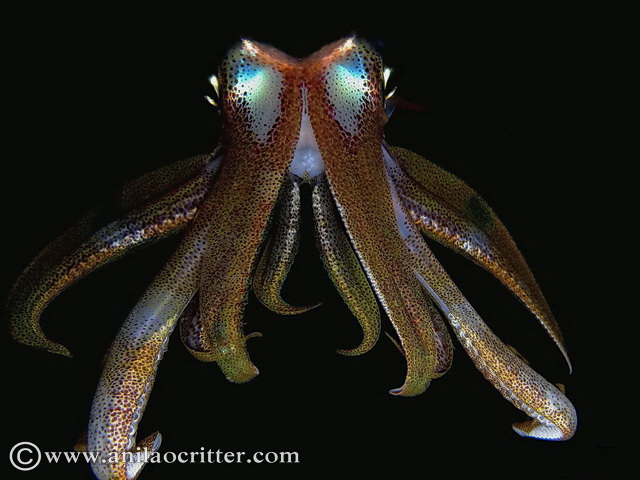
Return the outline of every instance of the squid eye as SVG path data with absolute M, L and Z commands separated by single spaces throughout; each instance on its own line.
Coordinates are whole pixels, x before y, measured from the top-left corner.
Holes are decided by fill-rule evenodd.
M 397 88 L 395 80 L 394 70 L 390 67 L 385 65 L 382 75 L 382 83 L 383 87 L 382 89 L 383 93 L 383 97 L 385 101 L 391 98 L 394 94 Z
M 214 89 L 215 93 L 214 97 L 209 96 L 205 94 L 205 99 L 211 104 L 215 107 L 219 108 L 219 83 L 216 75 L 211 75 L 209 78 L 209 82 L 210 82 Z
M 390 67 L 385 66 L 383 73 L 383 86 L 386 91 L 388 81 L 393 71 Z
M 393 97 L 398 87 L 390 81 L 393 71 L 392 67 L 385 66 L 382 74 L 383 92 L 384 98 L 383 96 L 384 107 L 387 121 L 391 116 L 395 108 L 395 102 Z
M 216 75 L 211 75 L 209 78 L 209 80 L 215 91 L 216 95 L 219 95 L 219 84 L 218 79 Z

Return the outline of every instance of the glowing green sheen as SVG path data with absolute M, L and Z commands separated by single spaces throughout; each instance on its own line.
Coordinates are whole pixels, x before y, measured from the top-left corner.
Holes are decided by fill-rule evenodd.
M 351 135 L 356 135 L 360 127 L 358 118 L 362 113 L 365 101 L 369 93 L 368 82 L 362 60 L 356 57 L 348 59 L 334 66 L 328 70 L 326 78 L 327 93 L 334 109 L 335 118 L 343 129 Z
M 243 57 L 235 72 L 233 85 L 231 89 L 239 103 L 244 103 L 249 112 L 249 127 L 262 143 L 266 140 L 278 116 L 281 106 L 280 96 L 281 92 L 282 75 L 277 70 L 248 64 Z

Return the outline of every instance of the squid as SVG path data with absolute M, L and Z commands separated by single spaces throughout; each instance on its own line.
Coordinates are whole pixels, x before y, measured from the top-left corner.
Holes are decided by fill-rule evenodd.
M 261 334 L 244 332 L 243 312 L 251 291 L 268 308 L 282 315 L 302 314 L 315 306 L 294 306 L 282 299 L 281 290 L 294 261 L 300 240 L 301 186 L 309 183 L 318 252 L 333 284 L 361 326 L 361 344 L 338 352 L 349 356 L 364 354 L 375 345 L 381 333 L 381 307 L 397 335 L 396 343 L 406 359 L 405 383 L 389 392 L 398 396 L 417 396 L 451 367 L 453 346 L 449 328 L 482 375 L 510 402 L 531 418 L 512 427 L 520 436 L 546 440 L 570 440 L 577 428 L 577 415 L 561 384 L 555 386 L 540 375 L 512 348 L 504 344 L 483 321 L 432 253 L 427 242 L 437 241 L 485 268 L 524 304 L 551 337 L 572 369 L 561 331 L 531 271 L 505 226 L 482 198 L 463 181 L 415 153 L 386 143 L 383 131 L 398 97 L 388 87 L 389 71 L 377 50 L 355 34 L 326 46 L 306 58 L 296 59 L 270 46 L 246 39 L 237 43 L 226 54 L 211 82 L 216 94 L 208 100 L 220 110 L 222 125 L 220 144 L 214 151 L 164 166 L 124 185 L 113 198 L 122 217 L 101 224 L 102 213 L 95 209 L 43 250 L 19 277 L 8 299 L 10 331 L 18 342 L 69 357 L 69 349 L 45 337 L 38 321 L 44 309 L 60 292 L 98 268 L 148 243 L 182 232 L 182 241 L 127 317 L 108 352 L 91 409 L 85 448 L 105 459 L 115 454 L 158 451 L 162 437 L 157 432 L 138 442 L 137 428 L 152 390 L 156 373 L 171 334 L 177 326 L 186 349 L 198 360 L 217 363 L 228 381 L 246 383 L 260 373 L 248 355 L 247 340 Z M 119 461 L 95 461 L 91 466 L 96 478 L 129 480 L 138 477 L 146 460 L 130 459 Z

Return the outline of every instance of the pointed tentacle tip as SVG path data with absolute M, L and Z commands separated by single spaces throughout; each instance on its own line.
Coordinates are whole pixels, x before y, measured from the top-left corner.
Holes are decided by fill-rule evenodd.
M 364 354 L 371 348 L 363 349 L 359 346 L 352 349 L 337 349 L 336 352 L 337 353 L 344 356 L 358 356 Z
M 247 383 L 254 379 L 260 373 L 257 367 L 253 364 L 242 369 L 236 369 L 236 371 L 232 371 L 228 368 L 225 372 L 225 375 L 228 380 L 233 383 L 239 383 L 237 384 Z
M 571 374 L 573 373 L 573 367 L 569 354 L 564 345 L 562 342 L 555 342 L 562 355 L 564 359 L 568 369 L 568 373 Z M 514 348 L 512 347 L 508 347 L 512 349 Z M 519 352 L 518 355 L 520 356 Z
M 562 352 L 568 367 L 569 374 L 572 374 L 573 372 L 573 368 L 572 363 L 569 356 L 567 352 L 563 350 Z
M 363 343 L 354 348 L 350 349 L 337 349 L 336 352 L 341 355 L 348 356 L 358 356 L 364 354 L 368 352 L 372 349 L 375 344 L 375 342 L 371 343 Z
M 191 348 L 185 345 L 188 352 L 196 359 L 202 362 L 208 363 L 217 361 L 219 355 L 215 352 L 209 351 L 199 351 Z
M 320 302 L 315 304 L 306 306 L 291 306 L 291 309 L 294 310 L 293 314 L 299 314 L 307 312 L 321 306 L 324 302 Z
M 258 332 L 253 332 L 243 337 L 242 346 L 232 345 L 225 348 L 219 348 L 219 352 L 217 360 L 218 364 L 228 381 L 235 383 L 246 383 L 250 381 L 259 374 L 259 370 L 251 361 L 244 345 L 248 339 L 262 337 L 262 333 Z
M 46 345 L 36 347 L 46 351 L 50 353 L 57 354 L 70 358 L 73 358 L 73 356 L 69 349 L 67 349 L 64 345 L 53 342 L 47 341 Z
M 68 358 L 73 358 L 73 354 L 65 347 L 61 345 L 58 344 L 56 350 L 48 350 L 52 353 L 57 354 L 64 356 Z
M 566 441 L 573 437 L 575 430 L 570 431 L 566 431 L 551 423 L 546 424 L 534 419 L 532 419 L 527 421 L 515 423 L 512 426 L 513 430 L 520 436 L 524 437 L 550 441 Z
M 380 335 L 379 325 L 371 325 L 362 323 L 363 331 L 363 337 L 360 344 L 356 347 L 351 349 L 340 349 L 336 350 L 337 353 L 346 356 L 358 356 L 368 352 L 376 345 Z
M 418 378 L 412 379 L 408 377 L 407 378 L 404 383 L 401 387 L 390 390 L 389 393 L 395 396 L 399 396 L 408 397 L 416 396 L 422 394 L 426 390 L 430 383 L 430 379 L 425 377 L 426 378 Z
M 384 332 L 386 336 L 392 343 L 397 349 L 401 354 L 402 356 L 406 358 L 406 355 L 403 347 L 402 346 L 392 335 L 385 331 L 386 332 Z
M 26 334 L 20 332 L 14 325 L 10 325 L 10 334 L 17 342 L 30 347 L 71 358 L 73 357 L 69 349 L 68 349 L 63 345 L 50 340 L 44 336 L 42 332 L 24 335 Z
M 278 308 L 277 313 L 284 315 L 296 315 L 300 314 L 305 313 L 322 305 L 322 302 L 313 305 L 307 306 L 295 306 L 291 305 L 286 302 L 282 301 L 280 306 Z

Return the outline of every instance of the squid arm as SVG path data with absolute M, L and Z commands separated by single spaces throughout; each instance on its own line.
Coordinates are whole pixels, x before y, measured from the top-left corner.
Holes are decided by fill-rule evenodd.
M 310 119 L 324 163 L 329 186 L 350 240 L 376 294 L 398 334 L 406 357 L 407 369 L 404 385 L 390 392 L 397 395 L 410 396 L 421 394 L 449 361 L 443 355 L 451 341 L 446 331 L 439 332 L 430 319 L 429 299 L 413 273 L 404 243 L 398 233 L 381 151 L 385 113 L 380 100 L 379 81 L 382 77 L 382 63 L 376 52 L 364 43 L 351 40 L 328 46 L 315 55 L 323 60 L 308 65 L 307 77 L 312 85 L 309 89 L 308 104 Z
M 280 212 L 274 234 L 270 239 L 261 257 L 253 277 L 253 290 L 259 300 L 269 309 L 279 314 L 288 315 L 300 314 L 319 305 L 295 307 L 282 300 L 281 293 L 282 287 L 292 265 L 298 249 L 300 232 L 300 189 L 298 181 L 287 179 L 281 193 Z
M 243 333 L 243 312 L 251 286 L 250 279 L 255 269 L 275 205 L 286 180 L 295 149 L 302 117 L 302 101 L 300 72 L 295 61 L 281 53 L 269 48 L 256 48 L 250 41 L 244 41 L 231 49 L 220 66 L 218 79 L 222 105 L 223 136 L 222 141 L 225 147 L 225 159 L 209 195 L 217 200 L 216 212 L 207 213 L 209 230 L 199 286 L 200 296 L 200 315 L 207 348 L 228 380 L 238 383 L 248 382 L 260 372 L 251 361 L 246 348 L 247 335 Z
M 209 218 L 210 230 L 200 283 L 200 314 L 205 345 L 209 352 L 208 358 L 217 362 L 228 380 L 237 383 L 247 382 L 260 373 L 251 361 L 246 348 L 247 336 L 243 333 L 242 318 L 250 286 L 250 278 L 271 212 L 275 205 L 284 175 L 284 170 L 277 176 L 268 172 L 255 175 L 228 175 L 225 167 L 236 168 L 232 161 L 225 162 L 210 195 L 219 201 L 215 214 Z M 242 184 L 231 181 L 231 178 L 243 178 Z M 266 184 L 269 188 L 257 187 Z
M 385 145 L 389 176 L 399 198 L 406 207 L 410 216 L 424 234 L 470 259 L 491 273 L 522 301 L 538 320 L 559 348 L 571 371 L 571 364 L 560 329 L 529 267 L 506 228 L 494 212 L 478 194 L 460 179 L 415 153 L 402 148 Z
M 130 480 L 137 477 L 145 463 L 144 459 L 126 459 L 121 455 L 144 452 L 145 446 L 149 452 L 155 451 L 160 447 L 161 436 L 157 431 L 136 445 L 137 428 L 145 409 L 155 378 L 159 363 L 167 347 L 169 338 L 179 318 L 196 293 L 198 286 L 198 278 L 207 235 L 206 223 L 198 216 L 177 249 L 132 310 L 117 335 L 106 357 L 105 364 L 92 405 L 87 436 L 87 450 L 99 454 L 99 460 L 91 465 L 98 479 Z M 113 455 L 118 455 L 118 461 L 113 461 Z
M 372 171 L 362 172 L 352 178 L 369 178 L 367 185 L 341 185 L 342 175 L 331 175 L 327 166 L 328 174 L 341 216 L 354 247 L 372 285 L 400 339 L 407 363 L 405 382 L 401 387 L 391 390 L 394 395 L 413 396 L 423 392 L 433 378 L 437 378 L 446 369 L 442 365 L 450 363 L 450 359 L 443 357 L 442 353 L 451 349 L 443 346 L 451 341 L 445 329 L 437 331 L 430 319 L 430 304 L 408 264 L 405 246 L 397 238 L 395 225 L 386 223 L 390 219 L 384 196 L 388 191 L 388 185 L 371 180 L 377 177 Z M 348 196 L 337 195 L 337 192 L 349 192 Z M 350 164 L 364 165 L 359 159 Z
M 506 345 L 494 334 L 468 302 L 430 250 L 409 213 L 410 207 L 403 203 L 398 193 L 392 187 L 392 192 L 398 227 L 410 252 L 415 274 L 446 316 L 462 345 L 476 366 L 490 383 L 509 401 L 517 408 L 525 412 L 532 420 L 514 425 L 514 429 L 519 435 L 549 440 L 566 440 L 572 437 L 577 427 L 577 419 L 575 409 L 564 393 L 550 383 L 534 370 L 511 348 Z M 387 165 L 393 168 L 392 159 L 385 150 L 384 154 Z
M 297 126 L 301 117 L 298 72 L 279 56 L 259 52 L 247 41 L 232 48 L 219 69 L 222 100 L 224 157 L 204 200 L 176 251 L 134 308 L 118 334 L 108 354 L 92 407 L 88 435 L 88 449 L 106 456 L 123 452 L 136 452 L 142 445 L 157 450 L 161 438 L 156 432 L 136 446 L 137 428 L 152 388 L 159 362 L 166 348 L 170 335 L 181 315 L 187 332 L 197 317 L 193 331 L 205 340 L 204 347 L 230 381 L 246 382 L 258 373 L 247 355 L 241 319 L 249 288 L 249 279 L 295 148 Z M 99 479 L 133 479 L 140 473 L 145 461 L 119 463 L 98 461 L 91 466 Z M 261 95 L 255 95 L 249 89 L 258 81 L 262 83 Z M 184 312 L 197 294 L 200 302 Z
M 211 340 L 211 328 L 203 323 L 200 308 L 200 303 L 198 295 L 195 295 L 183 312 L 179 322 L 180 335 L 184 346 L 194 358 L 203 362 L 216 362 L 219 358 L 219 354 L 216 350 Z M 254 332 L 243 337 L 245 341 L 251 338 L 261 337 L 262 333 Z
M 144 174 L 126 183 L 119 193 L 119 204 L 125 211 L 139 206 L 145 202 L 150 200 L 177 187 L 201 173 L 214 159 L 219 161 L 221 147 L 216 147 L 212 153 L 192 156 L 160 167 Z
M 380 314 L 376 299 L 366 276 L 358 259 L 341 227 L 340 220 L 325 176 L 323 175 L 313 184 L 312 198 L 316 235 L 316 239 L 323 263 L 328 274 L 343 299 L 360 324 L 363 334 L 363 338 L 359 346 L 352 349 L 339 349 L 338 353 L 351 356 L 360 355 L 370 350 L 377 342 L 380 332 Z
M 195 358 L 201 361 L 210 362 L 215 361 L 210 352 L 211 349 L 204 331 L 201 319 L 199 307 L 199 299 L 197 293 L 184 310 L 179 321 L 180 336 L 184 346 Z
M 78 280 L 106 264 L 125 255 L 136 248 L 180 231 L 192 220 L 208 189 L 219 164 L 219 159 L 211 155 L 200 155 L 143 175 L 144 181 L 134 181 L 122 189 L 118 199 L 121 208 L 135 208 L 125 216 L 96 230 L 95 224 L 99 214 L 97 210 L 91 212 L 46 248 L 27 268 L 15 284 L 8 301 L 10 330 L 15 339 L 25 344 L 59 354 L 71 356 L 67 348 L 46 338 L 40 326 L 40 316 L 48 304 L 59 294 Z M 140 183 L 146 185 L 146 191 L 136 193 L 131 187 Z M 169 180 L 167 174 L 181 172 L 178 179 Z M 180 185 L 175 183 L 190 177 L 194 177 Z

